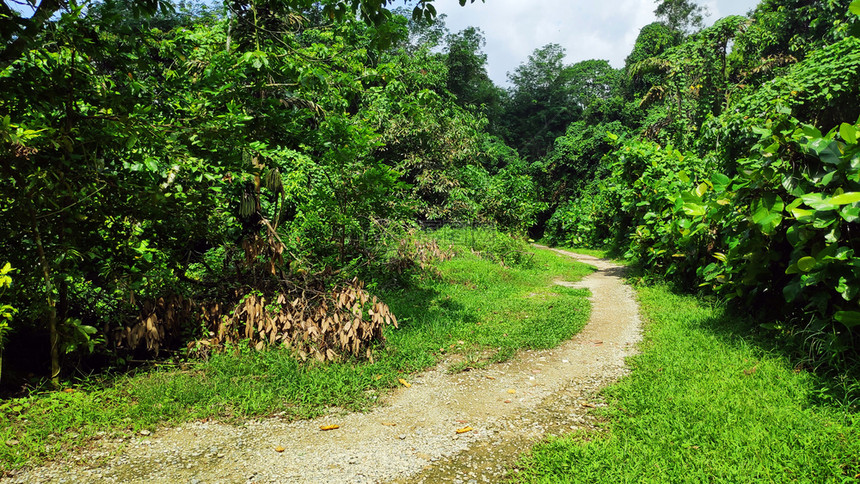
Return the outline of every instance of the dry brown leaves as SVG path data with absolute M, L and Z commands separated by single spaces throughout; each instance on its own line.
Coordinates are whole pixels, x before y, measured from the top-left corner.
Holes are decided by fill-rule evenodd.
M 410 232 L 409 237 L 400 239 L 397 250 L 397 255 L 391 259 L 389 266 L 394 270 L 401 273 L 415 266 L 419 266 L 422 269 L 427 269 L 434 261 L 446 261 L 452 259 L 454 255 L 453 249 L 449 247 L 447 250 L 440 248 L 436 240 L 416 240 L 414 236 L 414 232 Z
M 346 355 L 372 359 L 371 344 L 376 341 L 384 341 L 383 326 L 390 325 L 397 326 L 396 318 L 387 305 L 368 293 L 364 288 L 364 283 L 354 278 L 350 283 L 336 287 L 329 294 L 310 297 L 305 294 L 292 298 L 282 292 L 271 298 L 256 294 L 248 294 L 229 314 L 222 314 L 218 305 L 210 305 L 202 310 L 202 315 L 213 336 L 207 344 L 216 347 L 248 340 L 257 350 L 276 345 L 292 348 L 303 360 L 314 358 L 320 361 L 335 361 Z
M 149 351 L 157 354 L 171 336 L 178 334 L 181 324 L 192 319 L 194 307 L 193 302 L 178 295 L 173 295 L 153 300 L 143 301 L 140 307 L 139 315 L 134 324 L 128 325 L 121 329 L 113 336 L 119 347 L 125 346 L 133 350 L 143 345 Z

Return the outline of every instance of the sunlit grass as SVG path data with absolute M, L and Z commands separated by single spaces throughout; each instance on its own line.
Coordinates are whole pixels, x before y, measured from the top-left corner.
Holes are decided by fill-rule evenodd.
M 522 465 L 521 482 L 728 482 L 855 482 L 860 472 L 860 435 L 855 407 L 822 404 L 821 392 L 825 385 L 809 372 L 797 371 L 785 356 L 762 347 L 749 337 L 750 325 L 690 296 L 678 296 L 663 287 L 647 287 L 640 290 L 641 303 L 649 326 L 643 354 L 632 359 L 633 374 L 604 392 L 611 405 L 603 415 L 607 420 L 604 434 L 574 434 L 538 445 Z
M 206 362 L 185 362 L 181 367 L 166 365 L 134 375 L 121 376 L 110 382 L 94 380 L 77 383 L 72 392 L 53 392 L 0 403 L 0 471 L 62 457 L 98 433 L 126 435 L 167 422 L 178 422 L 210 417 L 229 420 L 277 413 L 288 418 L 310 418 L 328 411 L 333 406 L 355 411 L 373 405 L 380 391 L 394 386 L 399 378 L 434 365 L 442 358 L 454 353 L 470 363 L 454 370 L 509 359 L 518 349 L 551 347 L 572 336 L 584 326 L 589 314 L 585 291 L 553 285 L 555 278 L 578 280 L 592 269 L 544 250 L 529 255 L 525 267 L 510 267 L 472 255 L 468 250 L 461 250 L 462 256 L 438 265 L 435 274 L 416 275 L 410 287 L 379 294 L 399 318 L 399 328 L 386 329 L 387 344 L 375 350 L 375 362 L 349 361 L 326 365 L 298 362 L 286 351 L 256 352 L 241 346 L 213 356 Z

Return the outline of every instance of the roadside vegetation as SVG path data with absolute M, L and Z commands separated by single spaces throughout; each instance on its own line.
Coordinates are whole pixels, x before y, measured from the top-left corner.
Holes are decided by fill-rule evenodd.
M 13 468 L 58 457 L 95 435 L 133 432 L 165 422 L 278 414 L 291 418 L 311 417 L 330 405 L 359 410 L 400 379 L 450 356 L 450 371 L 462 371 L 510 358 L 518 349 L 550 347 L 578 331 L 588 314 L 583 292 L 551 285 L 551 277 L 577 278 L 588 270 L 524 245 L 527 236 L 552 245 L 589 248 L 635 267 L 638 282 L 655 283 L 640 296 L 652 323 L 650 341 L 632 376 L 608 392 L 607 435 L 569 437 L 540 447 L 527 465 L 529 479 L 575 479 L 609 463 L 615 480 L 686 480 L 687 475 L 727 480 L 849 480 L 858 474 L 853 426 L 860 389 L 851 375 L 860 356 L 860 0 L 762 0 L 750 14 L 705 21 L 706 11 L 694 0 L 659 0 L 655 22 L 643 27 L 622 69 L 596 58 L 567 64 L 565 47 L 554 43 L 538 48 L 509 75 L 509 87 L 497 87 L 488 76 L 484 34 L 474 27 L 451 33 L 429 0 L 330 0 L 233 0 L 219 4 L 162 0 L 32 1 L 32 18 L 0 2 L 0 462 Z M 664 291 L 662 284 L 721 302 L 718 307 Z M 755 318 L 755 325 L 723 313 L 724 306 Z M 616 466 L 631 451 L 627 469 Z M 451 227 L 493 226 L 491 231 Z
M 179 359 L 157 363 L 128 374 L 99 375 L 86 378 L 58 392 L 41 392 L 0 403 L 0 469 L 12 469 L 50 459 L 61 459 L 96 436 L 127 436 L 159 425 L 205 418 L 228 420 L 275 415 L 289 419 L 314 417 L 337 407 L 356 411 L 372 405 L 382 390 L 398 385 L 399 380 L 449 357 L 451 371 L 461 371 L 510 358 L 517 350 L 553 347 L 582 329 L 589 315 L 587 292 L 555 285 L 554 279 L 577 280 L 592 270 L 548 251 L 532 250 L 522 242 L 488 230 L 443 230 L 438 232 L 438 239 L 453 256 L 450 260 L 434 262 L 427 271 L 413 274 L 407 287 L 380 291 L 398 317 L 398 328 L 386 327 L 386 343 L 373 348 L 373 361 L 350 359 L 327 363 L 303 362 L 287 349 L 256 351 L 244 343 L 213 354 L 207 360 Z
M 608 405 L 597 412 L 605 420 L 602 431 L 574 433 L 539 444 L 520 464 L 519 482 L 581 482 L 585 483 L 658 482 L 855 482 L 860 476 L 860 438 L 857 391 L 860 383 L 852 374 L 817 375 L 766 337 L 749 319 L 729 313 L 724 307 L 692 296 L 676 294 L 663 284 L 638 288 L 639 299 L 646 322 L 646 337 L 641 354 L 630 359 L 633 373 L 602 393 Z

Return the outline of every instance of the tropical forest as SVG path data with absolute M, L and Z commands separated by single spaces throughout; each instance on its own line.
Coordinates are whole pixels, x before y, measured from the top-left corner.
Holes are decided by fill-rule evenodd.
M 442 0 L 3 0 L 0 14 L 0 482 L 587 482 L 859 482 L 860 466 L 860 0 L 763 0 L 745 14 L 716 18 L 697 0 L 656 0 L 621 67 L 603 59 L 571 60 L 566 46 L 552 42 L 534 50 L 499 84 L 488 75 L 488 37 L 480 27 L 448 28 L 457 11 L 493 6 L 494 0 L 460 0 L 454 14 L 440 13 Z

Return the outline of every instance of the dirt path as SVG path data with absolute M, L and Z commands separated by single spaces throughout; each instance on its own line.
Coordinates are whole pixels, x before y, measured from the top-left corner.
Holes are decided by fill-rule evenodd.
M 589 289 L 592 293 L 592 317 L 581 333 L 566 343 L 552 350 L 524 352 L 509 362 L 451 376 L 441 366 L 414 377 L 411 388 L 401 388 L 385 397 L 382 405 L 367 413 L 335 413 L 315 420 L 286 423 L 275 418 L 248 422 L 240 427 L 211 422 L 187 424 L 121 443 L 108 441 L 75 463 L 57 463 L 16 476 L 8 482 L 108 482 L 171 483 L 254 482 L 258 483 L 497 482 L 518 455 L 543 436 L 589 426 L 588 408 L 599 403 L 588 400 L 597 390 L 625 374 L 624 358 L 633 353 L 640 336 L 638 309 L 631 289 L 621 283 L 621 268 L 601 259 L 555 250 L 599 269 L 576 284 L 560 281 L 556 283 Z M 320 425 L 339 424 L 336 430 L 321 432 Z M 455 430 L 468 426 L 473 430 L 458 435 Z

